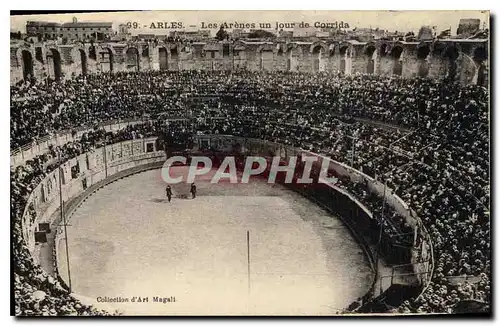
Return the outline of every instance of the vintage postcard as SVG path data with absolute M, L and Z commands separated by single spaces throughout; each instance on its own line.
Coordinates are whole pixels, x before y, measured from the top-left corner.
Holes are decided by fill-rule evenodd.
M 157 11 L 14 15 L 10 16 L 10 163 L 12 258 L 12 316 L 263 316 L 335 316 L 431 314 L 491 314 L 490 147 L 490 12 L 479 11 Z

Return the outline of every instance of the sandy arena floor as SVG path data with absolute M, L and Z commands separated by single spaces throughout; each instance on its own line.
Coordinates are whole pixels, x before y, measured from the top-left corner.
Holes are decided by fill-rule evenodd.
M 367 259 L 342 222 L 303 197 L 278 185 L 272 186 L 259 181 L 247 185 L 213 184 L 197 180 L 198 196 L 195 200 L 175 198 L 169 204 L 164 197 L 165 185 L 160 176 L 160 169 L 137 174 L 108 185 L 89 198 L 72 216 L 68 228 L 70 260 L 73 291 L 98 307 L 120 310 L 126 314 L 167 315 L 255 314 L 260 315 L 324 315 L 334 314 L 365 293 L 371 284 L 372 276 Z M 148 302 L 97 304 L 97 297 L 147 298 Z M 67 280 L 64 241 L 58 244 L 59 268 L 63 278 Z M 247 244 L 246 232 L 250 231 L 250 291 L 248 281 Z M 154 302 L 154 297 L 167 298 L 175 297 L 175 302 Z M 187 191 L 187 187 L 174 186 L 174 195 Z

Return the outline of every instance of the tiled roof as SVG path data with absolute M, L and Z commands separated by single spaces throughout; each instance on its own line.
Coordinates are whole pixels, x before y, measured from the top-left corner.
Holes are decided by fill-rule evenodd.
M 74 23 L 72 22 L 70 23 L 66 23 L 62 24 L 62 27 L 65 28 L 75 28 L 94 27 L 92 28 L 101 27 L 107 27 L 111 28 L 112 27 L 112 23 L 110 22 L 78 22 Z

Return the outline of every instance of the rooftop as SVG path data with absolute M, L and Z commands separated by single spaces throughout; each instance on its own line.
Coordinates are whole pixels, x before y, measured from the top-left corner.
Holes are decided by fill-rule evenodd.
M 110 22 L 72 22 L 70 23 L 63 23 L 62 26 L 64 28 L 69 28 L 88 27 L 112 27 L 112 23 Z

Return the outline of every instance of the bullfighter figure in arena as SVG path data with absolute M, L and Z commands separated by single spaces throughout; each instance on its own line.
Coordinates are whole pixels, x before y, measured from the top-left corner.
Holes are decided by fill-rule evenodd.
M 168 202 L 170 202 L 172 197 L 172 190 L 170 185 L 167 185 L 166 192 L 166 197 L 167 195 Z
M 195 183 L 193 183 L 192 182 L 190 191 L 192 195 L 193 200 L 195 197 L 196 199 L 196 193 L 197 191 Z

